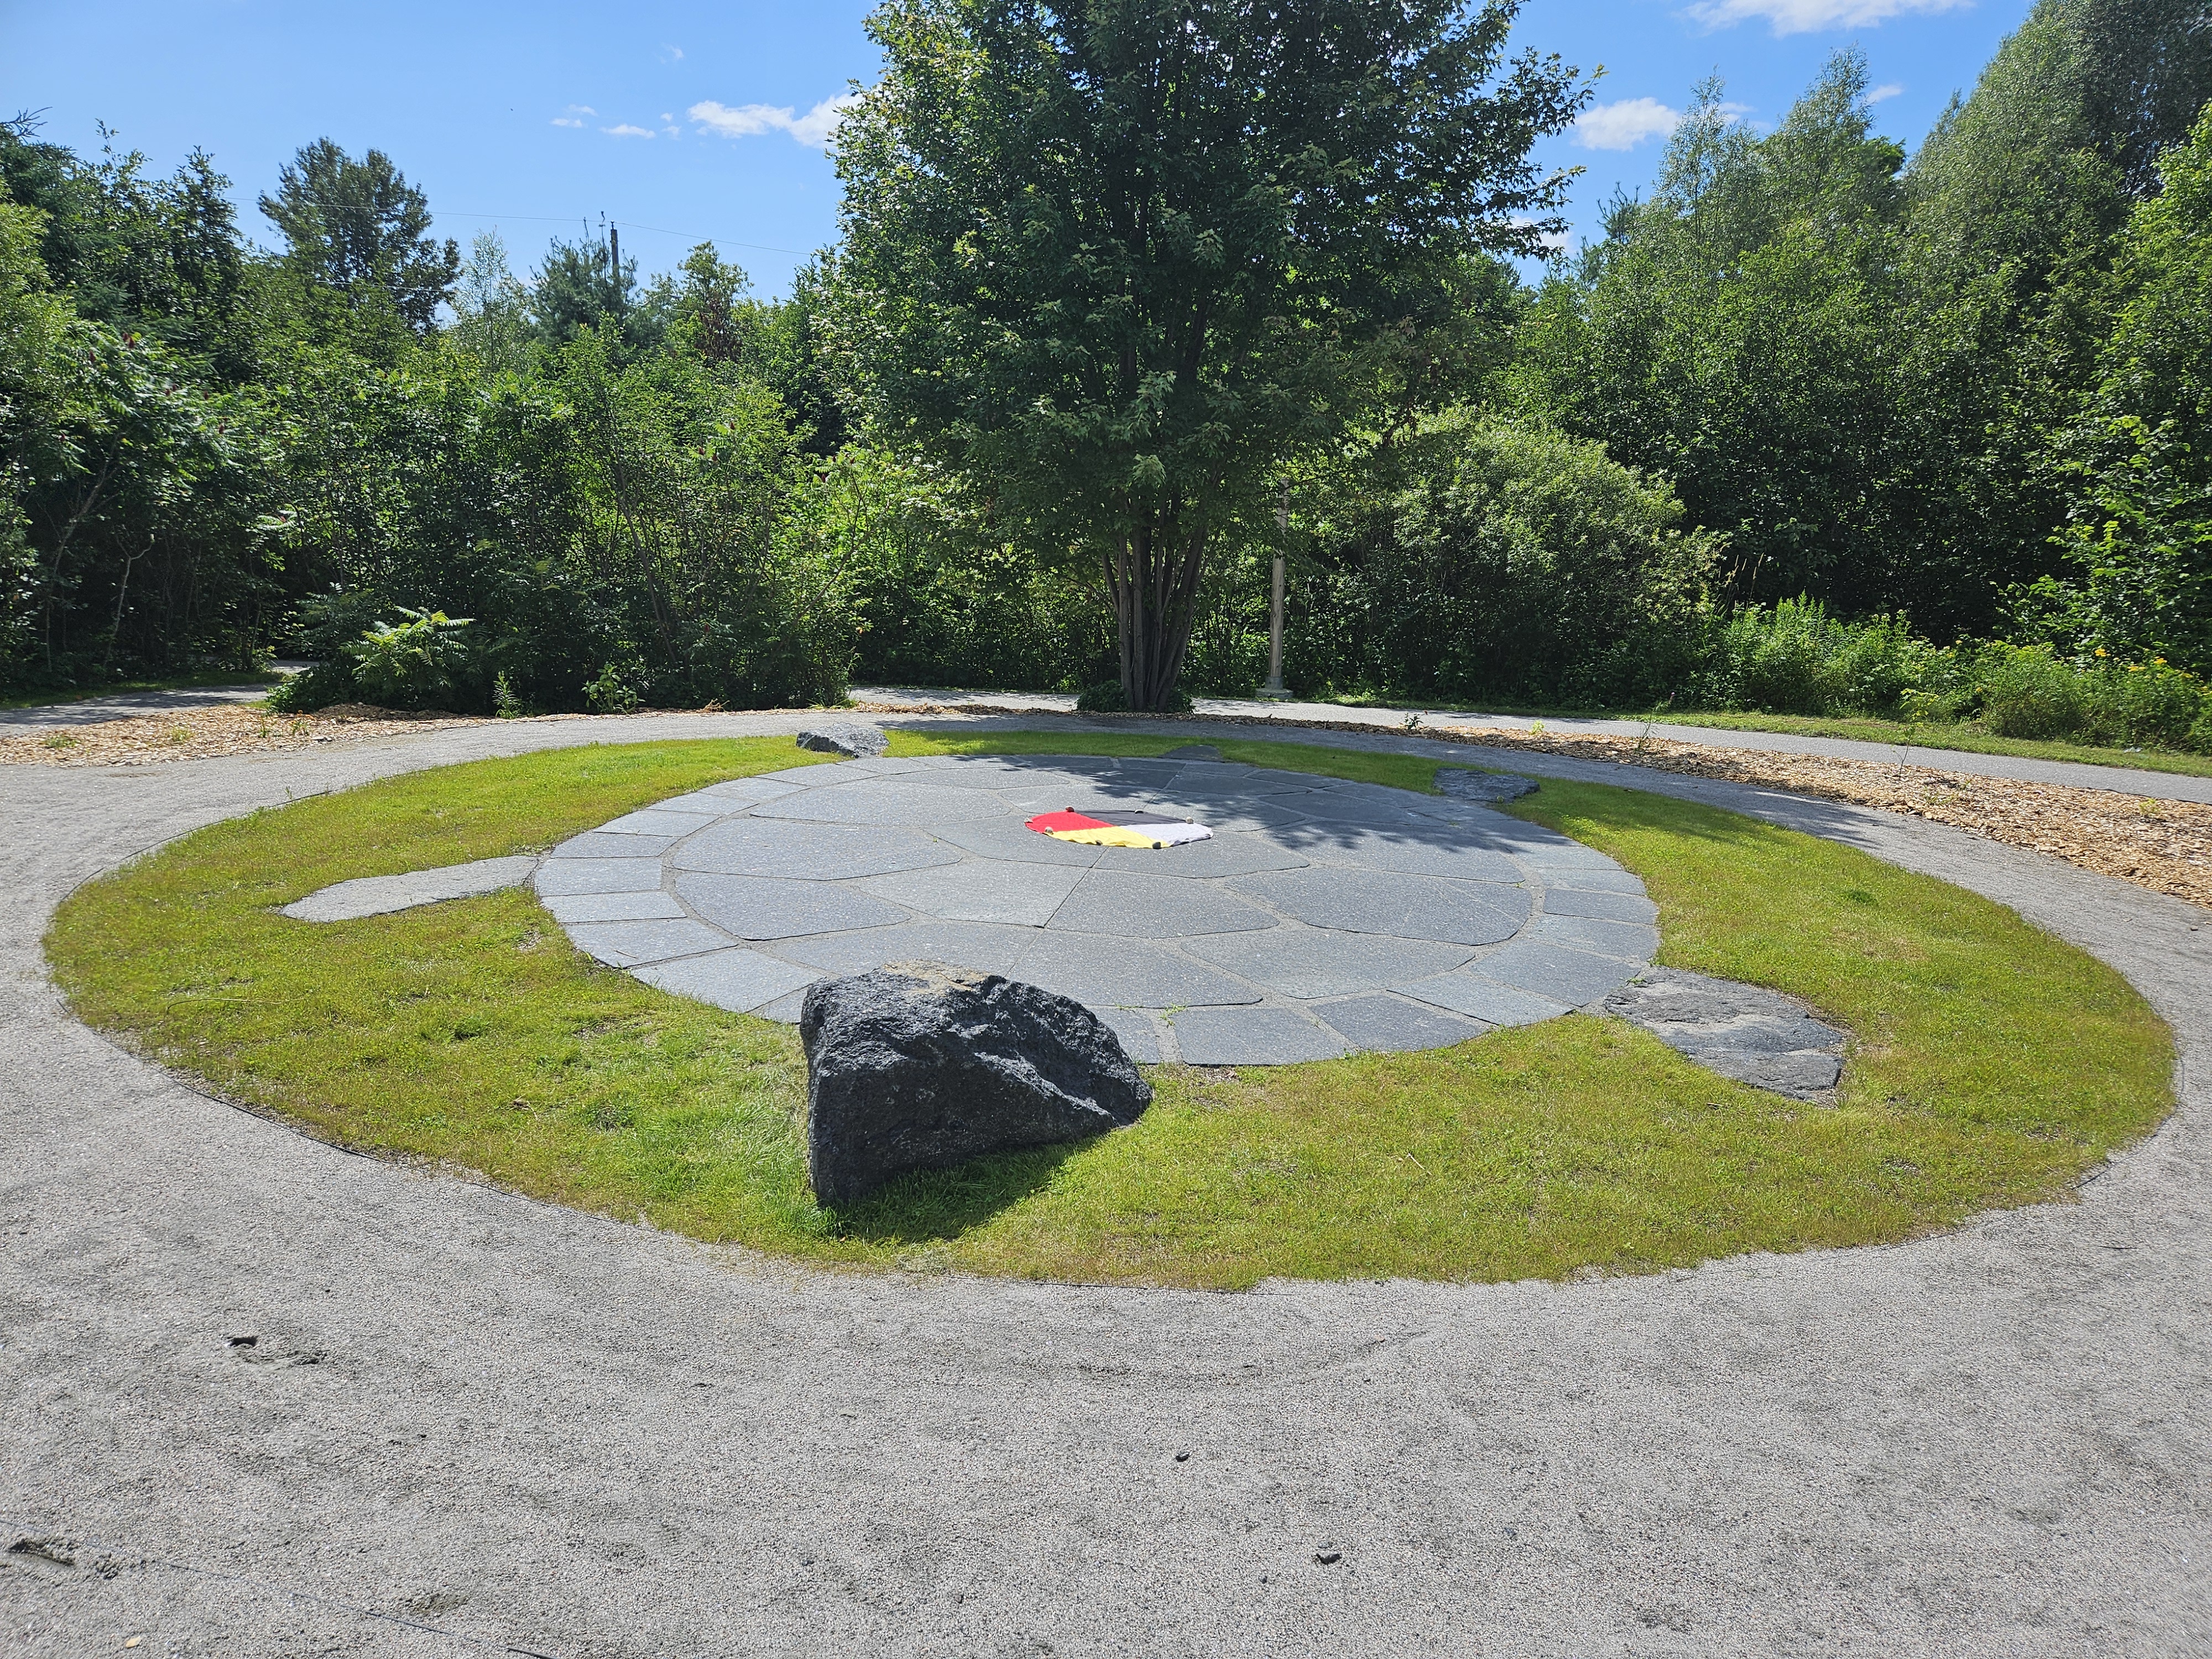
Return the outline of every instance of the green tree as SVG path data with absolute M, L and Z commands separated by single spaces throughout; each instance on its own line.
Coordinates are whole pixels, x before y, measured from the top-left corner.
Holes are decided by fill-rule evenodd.
M 1605 444 L 1615 460 L 1674 481 L 1693 522 L 1729 535 L 1736 597 L 1825 592 L 1858 610 L 1885 602 L 1875 505 L 1887 462 L 1894 232 L 1902 151 L 1872 131 L 1863 58 L 1839 53 L 1772 134 L 1760 137 L 1725 111 L 1718 82 L 1704 83 L 1670 142 L 1659 184 L 1649 201 L 1616 204 L 1606 240 L 1585 251 L 1578 271 L 1547 281 L 1525 331 L 1513 378 L 1522 411 Z
M 845 192 L 834 326 L 840 362 L 885 442 L 921 451 L 978 480 L 1001 516 L 1044 546 L 1097 561 L 1115 611 L 1122 688 L 1132 708 L 1166 705 L 1182 672 L 1209 550 L 1256 507 L 1294 453 L 1326 443 L 1371 404 L 1399 337 L 1442 319 L 1426 313 L 1461 261 L 1486 252 L 1533 253 L 1551 229 L 1566 175 L 1540 173 L 1527 159 L 1535 139 L 1567 126 L 1587 98 L 1573 71 L 1532 52 L 1504 63 L 1516 0 L 1304 0 L 1265 7 L 1245 0 L 888 0 L 869 20 L 886 72 L 845 120 L 836 148 Z
M 2209 105 L 2187 142 L 2166 152 L 2160 161 L 2161 190 L 2135 208 L 2115 274 L 2122 299 L 2112 333 L 2102 353 L 2100 381 L 2082 418 L 2060 447 L 2061 462 L 2075 483 L 2063 544 L 2079 572 L 2094 640 L 2112 653 L 2135 659 L 2162 656 L 2197 673 L 2212 675 L 2212 105 Z
M 45 216 L 38 252 L 51 283 L 67 293 L 77 315 L 158 342 L 191 371 L 234 386 L 258 373 L 248 267 L 224 179 L 203 151 L 195 150 L 169 179 L 149 179 L 142 154 L 109 150 L 90 163 L 60 146 L 37 141 L 35 119 L 21 117 L 0 125 L 0 192 Z
M 281 170 L 276 194 L 259 198 L 259 210 L 285 236 L 294 269 L 315 284 L 342 295 L 356 307 L 381 306 L 418 337 L 429 333 L 440 307 L 450 299 L 462 264 L 458 247 L 450 238 L 441 244 L 428 234 L 431 217 L 424 192 L 410 184 L 387 155 L 372 148 L 357 161 L 328 137 L 303 147 Z
M 477 360 L 488 377 L 526 372 L 534 361 L 537 334 L 530 311 L 528 289 L 512 271 L 504 240 L 496 230 L 488 230 L 473 238 L 452 301 L 456 319 L 447 333 L 453 343 Z

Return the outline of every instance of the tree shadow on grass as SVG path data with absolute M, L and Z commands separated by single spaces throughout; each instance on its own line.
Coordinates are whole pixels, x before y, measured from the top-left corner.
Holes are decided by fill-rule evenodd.
M 947 1241 L 960 1237 L 1048 1185 L 1064 1163 L 1089 1142 L 1079 1140 L 983 1157 L 951 1169 L 915 1171 L 898 1176 L 860 1202 L 832 1212 L 833 1227 L 839 1236 L 890 1245 Z

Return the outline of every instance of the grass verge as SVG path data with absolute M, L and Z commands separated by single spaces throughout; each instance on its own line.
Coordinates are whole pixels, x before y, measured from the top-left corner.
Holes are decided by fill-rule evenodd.
M 1438 1051 L 1231 1072 L 1158 1069 L 1157 1104 L 1134 1128 L 1097 1140 L 907 1177 L 852 1211 L 822 1211 L 804 1184 L 804 1066 L 789 1029 L 670 997 L 580 957 L 528 895 L 513 892 L 344 924 L 290 923 L 276 908 L 332 882 L 531 849 L 707 781 L 792 764 L 788 743 L 765 739 L 568 750 L 419 773 L 213 826 L 82 889 L 60 908 L 46 942 L 56 976 L 85 1019 L 236 1100 L 353 1148 L 471 1171 L 538 1196 L 693 1235 L 825 1262 L 1233 1289 L 1272 1276 L 1481 1279 L 1659 1268 L 1738 1252 L 1897 1240 L 1989 1207 L 2058 1196 L 2108 1151 L 2150 1130 L 2171 1109 L 2169 1035 L 2118 975 L 1987 901 L 1833 845 L 1712 810 L 1609 787 L 1549 783 L 1522 811 L 1603 848 L 1642 875 L 1660 907 L 1664 960 L 1800 994 L 1856 1034 L 1838 1105 L 1812 1108 L 1723 1081 L 1622 1024 L 1577 1015 Z M 1434 763 L 1281 743 L 1221 740 L 1231 758 L 1429 790 Z M 1173 738 L 1012 732 L 948 742 L 899 733 L 895 751 L 1159 753 Z

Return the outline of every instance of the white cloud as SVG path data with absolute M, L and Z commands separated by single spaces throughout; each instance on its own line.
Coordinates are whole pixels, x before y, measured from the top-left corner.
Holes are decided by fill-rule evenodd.
M 1766 19 L 1777 37 L 1832 28 L 1868 27 L 1903 14 L 1942 12 L 1969 3 L 1971 0 L 1695 0 L 1687 9 L 1687 15 L 1714 29 L 1754 19 Z
M 1605 150 L 1628 150 L 1649 137 L 1669 134 L 1681 119 L 1680 112 L 1648 96 L 1595 106 L 1584 112 L 1574 125 L 1575 143 L 1586 149 Z
M 629 138 L 633 137 L 650 139 L 655 136 L 651 130 L 627 124 L 618 124 L 601 129 L 604 133 L 620 138 Z
M 844 112 L 860 100 L 857 94 L 846 94 L 823 100 L 801 116 L 791 107 L 750 104 L 732 108 L 710 100 L 691 106 L 686 113 L 705 131 L 729 137 L 759 135 L 771 131 L 782 131 L 801 143 L 826 149 Z
M 559 127 L 580 128 L 586 124 L 581 118 L 564 117 L 552 118 L 550 124 Z
M 684 49 L 672 45 L 664 45 L 661 50 L 663 62 L 672 63 L 682 60 L 684 56 Z
M 580 128 L 586 125 L 584 118 L 596 116 L 597 112 L 590 106 L 573 105 L 566 106 L 564 114 L 552 118 L 551 125 L 570 128 Z
M 1875 87 L 1867 93 L 1866 100 L 1870 106 L 1902 94 L 1905 89 L 1901 84 L 1892 82 Z

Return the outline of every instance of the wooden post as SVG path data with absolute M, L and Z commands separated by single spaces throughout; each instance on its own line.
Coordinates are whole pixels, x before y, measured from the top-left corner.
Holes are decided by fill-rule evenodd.
M 1287 700 L 1291 695 L 1283 684 L 1282 673 L 1285 574 L 1285 552 L 1289 519 L 1290 485 L 1286 480 L 1281 487 L 1277 512 L 1279 538 L 1273 561 L 1270 633 L 1269 678 L 1259 695 L 1267 700 Z

